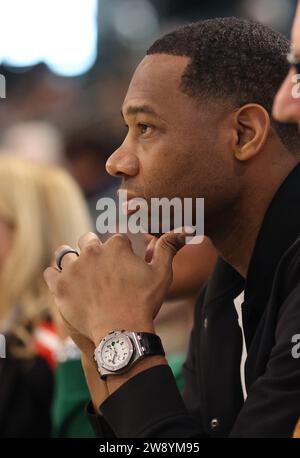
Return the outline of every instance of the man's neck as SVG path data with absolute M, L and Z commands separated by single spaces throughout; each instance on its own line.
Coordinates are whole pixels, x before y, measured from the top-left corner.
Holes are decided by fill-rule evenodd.
M 283 167 L 274 167 L 266 173 L 265 179 L 258 180 L 245 190 L 234 205 L 224 214 L 214 222 L 214 227 L 211 232 L 210 237 L 219 253 L 221 257 L 246 279 L 250 262 L 253 252 L 258 234 L 263 222 L 264 217 L 271 201 L 284 180 L 297 163 L 292 159 L 286 163 Z M 222 228 L 216 230 L 214 228 Z

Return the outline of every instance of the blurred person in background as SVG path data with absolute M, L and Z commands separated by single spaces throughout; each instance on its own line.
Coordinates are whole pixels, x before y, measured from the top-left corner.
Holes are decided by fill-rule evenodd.
M 286 77 L 275 98 L 273 109 L 273 117 L 279 121 L 286 122 L 297 122 L 300 128 L 300 92 L 299 88 L 300 74 L 300 0 L 298 2 L 294 20 L 291 33 L 291 49 L 288 58 L 290 65 L 290 69 Z M 294 437 L 300 438 L 300 418 L 294 432 Z
M 50 313 L 55 325 L 56 340 L 53 350 L 53 358 L 55 363 L 53 404 L 51 409 L 52 417 L 52 436 L 57 437 L 91 437 L 95 436 L 83 412 L 88 395 L 88 391 L 81 364 L 81 353 L 78 348 L 68 336 L 61 319 L 55 308 L 51 306 Z M 56 245 L 58 241 L 72 240 L 76 246 L 76 236 L 92 229 L 92 223 L 84 197 L 78 185 L 66 170 L 58 167 L 42 167 L 43 190 L 47 212 L 46 222 L 47 228 L 48 245 L 52 247 Z
M 295 122 L 300 125 L 300 1 L 298 1 L 297 7 L 291 34 L 291 49 L 288 58 L 290 69 L 284 81 L 275 98 L 273 109 L 273 117 L 279 121 L 292 123 Z
M 64 335 L 60 340 L 51 318 L 52 302 L 44 282 L 42 271 L 47 264 L 52 262 L 53 247 L 67 240 L 74 244 L 80 235 L 91 228 L 91 223 L 82 194 L 73 179 L 64 171 L 55 167 L 40 166 L 10 154 L 0 154 L 0 332 L 5 335 L 7 344 L 7 359 L 0 359 L 0 437 L 45 437 L 51 435 L 51 405 L 54 394 L 53 420 L 55 433 L 68 434 L 78 431 L 78 421 L 80 424 L 81 434 L 91 434 L 91 430 L 82 413 L 82 402 L 86 400 L 87 390 L 78 356 L 76 364 L 68 365 L 68 355 L 64 349 Z M 65 353 L 64 358 L 65 363 L 59 364 L 54 377 L 53 372 L 56 365 L 56 356 L 58 349 L 60 354 Z M 64 391 L 64 376 L 73 382 L 72 388 Z M 70 404 L 72 404 L 72 423 L 69 418 L 66 428 L 66 419 L 70 412 Z
M 62 140 L 59 130 L 54 127 L 54 125 L 45 121 L 29 121 L 25 122 L 22 122 L 11 125 L 1 136 L 1 143 L 3 148 L 12 151 L 16 155 L 40 164 L 61 165 L 64 163 Z
M 88 135 L 85 133 L 77 133 L 66 139 L 64 153 L 66 160 L 66 167 L 81 188 L 85 196 L 95 228 L 97 215 L 96 210 L 96 204 L 99 198 L 104 197 L 110 197 L 115 198 L 118 185 L 106 172 L 105 165 L 107 159 L 114 149 L 114 145 L 107 141 L 100 140 L 93 135 Z

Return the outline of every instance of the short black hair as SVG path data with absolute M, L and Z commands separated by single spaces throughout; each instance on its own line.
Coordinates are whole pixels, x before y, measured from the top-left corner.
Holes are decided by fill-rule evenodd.
M 148 55 L 155 54 L 165 54 L 190 57 L 190 62 L 183 73 L 180 87 L 182 91 L 195 98 L 204 99 L 217 99 L 228 100 L 238 107 L 248 103 L 256 103 L 262 105 L 271 116 L 273 101 L 276 93 L 289 70 L 286 55 L 289 49 L 289 41 L 281 34 L 262 24 L 246 19 L 231 17 L 204 20 L 180 27 L 154 42 L 147 52 Z M 272 123 L 285 146 L 292 152 L 298 152 L 300 145 L 300 138 L 297 124 L 286 124 L 277 122 L 271 117 Z

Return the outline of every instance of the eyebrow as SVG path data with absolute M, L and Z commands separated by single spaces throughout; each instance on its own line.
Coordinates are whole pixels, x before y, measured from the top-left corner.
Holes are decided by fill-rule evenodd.
M 142 105 L 131 105 L 126 109 L 126 113 L 125 114 L 130 116 L 131 115 L 135 115 L 140 113 L 149 114 L 153 116 L 158 117 L 158 115 L 153 108 L 152 108 L 148 105 L 144 105 L 146 104 Z M 124 118 L 123 110 L 121 108 L 121 116 Z

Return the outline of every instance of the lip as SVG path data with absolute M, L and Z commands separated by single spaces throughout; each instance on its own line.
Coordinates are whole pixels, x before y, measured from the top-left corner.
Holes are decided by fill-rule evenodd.
M 129 216 L 133 214 L 138 211 L 141 207 L 141 206 L 136 207 L 138 208 L 133 209 L 129 209 L 128 207 L 129 201 L 131 201 L 135 199 L 143 199 L 142 197 L 135 194 L 123 188 L 124 189 L 119 189 L 117 192 L 118 197 L 120 198 L 120 191 L 125 191 L 127 194 L 127 199 L 123 201 L 122 202 L 122 208 L 123 214 Z

